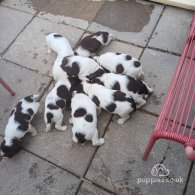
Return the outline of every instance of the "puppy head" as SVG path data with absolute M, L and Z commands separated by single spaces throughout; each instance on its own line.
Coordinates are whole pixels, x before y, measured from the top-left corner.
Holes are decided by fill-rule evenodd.
M 2 143 L 1 146 L 1 154 L 3 157 L 4 158 L 11 158 L 11 157 L 22 149 L 22 145 L 20 141 L 16 139 L 14 139 L 13 138 L 12 143 L 11 145 L 6 145 L 5 139 Z
M 110 33 L 103 30 L 104 31 L 101 31 L 103 38 L 104 45 L 108 45 L 111 41 L 112 39 L 113 41 L 113 34 L 110 34 Z

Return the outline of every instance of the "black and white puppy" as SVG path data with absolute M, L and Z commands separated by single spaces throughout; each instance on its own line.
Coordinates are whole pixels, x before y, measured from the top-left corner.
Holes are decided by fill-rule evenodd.
M 55 123 L 55 128 L 58 130 L 65 131 L 67 128 L 67 126 L 62 126 L 64 115 L 63 116 L 63 111 L 66 105 L 66 102 L 68 98 L 68 95 L 71 85 L 68 79 L 63 79 L 65 80 L 60 80 L 56 82 L 55 86 L 49 93 L 46 98 L 45 103 L 45 109 L 44 118 L 46 125 L 46 132 L 49 132 L 51 129 L 53 124 Z
M 103 55 L 93 57 L 100 65 L 101 66 L 110 72 L 119 74 L 123 74 L 129 76 L 130 76 L 136 79 L 140 79 L 143 78 L 144 73 L 142 69 L 142 65 L 141 65 L 140 61 L 135 58 L 130 56 L 130 55 L 122 53 L 116 53 L 108 52 L 104 54 L 101 54 Z
M 85 77 L 89 76 L 100 69 L 102 69 L 97 62 L 90 58 L 81 56 L 70 56 L 62 58 L 57 58 L 54 63 L 52 70 L 53 76 L 56 81 L 60 79 L 63 79 L 69 77 L 77 77 L 81 80 L 83 81 L 85 80 L 89 80 Z
M 109 89 L 101 85 L 94 83 L 96 84 L 93 84 L 89 83 L 85 81 L 83 82 L 82 83 L 83 87 L 83 91 L 89 96 L 96 105 L 96 106 L 105 110 L 111 113 L 119 115 L 121 118 L 120 117 L 117 121 L 118 124 L 122 124 L 129 118 L 129 114 L 134 110 L 136 110 L 136 105 L 133 99 L 133 98 L 118 90 L 115 90 Z
M 8 123 L 5 130 L 5 135 L 4 140 L 1 145 L 1 155 L 6 158 L 6 157 L 10 158 L 16 153 L 22 149 L 22 145 L 20 139 L 28 132 L 30 132 L 33 136 L 37 135 L 37 132 L 35 128 L 31 125 L 31 121 L 36 113 L 37 113 L 39 108 L 40 104 L 41 103 L 37 102 L 39 95 L 32 95 L 26 97 L 19 101 L 19 102 L 13 109 L 8 120 Z
M 72 138 L 74 142 L 84 143 L 87 140 L 91 140 L 93 145 L 94 146 L 98 146 L 103 144 L 104 143 L 104 139 L 102 138 L 98 139 L 97 121 L 96 106 L 95 104 L 86 94 L 73 92 L 73 96 L 71 102 L 71 107 L 72 111 L 71 112 L 71 117 L 73 118 L 70 118 L 69 122 L 73 124 L 72 130 L 73 136 Z
M 82 39 L 78 44 L 78 45 L 75 50 L 75 55 L 78 55 L 88 57 L 92 55 L 92 54 L 97 52 L 102 46 L 104 46 L 108 45 L 113 38 L 113 35 L 105 31 L 99 31 L 95 33 L 87 36 Z
M 112 73 L 106 73 L 101 76 L 102 77 L 92 79 L 92 83 L 96 83 L 104 85 L 107 88 L 115 90 L 119 90 L 123 92 L 129 96 L 131 96 L 134 100 L 136 104 L 136 107 L 137 109 L 141 107 L 145 104 L 149 94 L 153 93 L 153 89 L 151 88 L 144 82 L 125 75 L 123 75 Z
M 53 32 L 54 33 L 48 33 L 46 36 L 46 40 L 48 47 L 48 53 L 51 53 L 52 51 L 56 52 L 58 57 L 63 57 L 73 55 L 74 53 L 70 44 L 67 38 L 57 33 Z

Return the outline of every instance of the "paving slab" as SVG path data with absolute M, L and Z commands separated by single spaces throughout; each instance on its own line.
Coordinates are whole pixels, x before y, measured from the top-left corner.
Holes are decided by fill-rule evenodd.
M 144 183 L 138 183 L 138 179 L 152 178 L 151 171 L 153 166 L 161 162 L 167 150 L 169 141 L 167 140 L 163 140 L 157 141 L 152 150 L 149 156 L 147 161 L 142 161 L 141 157 L 153 130 L 156 119 L 155 117 L 139 111 L 136 111 L 136 113 L 133 113 L 130 118 L 125 124 L 121 125 L 116 125 L 115 123 L 111 123 L 108 128 L 105 135 L 106 142 L 103 146 L 99 148 L 87 173 L 86 178 L 108 189 L 121 195 L 124 194 L 156 194 L 162 190 L 164 194 L 174 194 L 171 192 L 177 192 L 179 195 L 183 186 L 181 185 L 174 184 L 169 185 L 163 184 L 159 185 L 154 184 L 152 185 Z
M 43 1 L 35 0 L 13 0 L 15 1 L 11 0 L 3 0 L 0 4 L 1 5 L 16 9 L 26 12 L 34 14 L 41 10 L 49 1 L 50 0 L 41 0 Z
M 166 152 L 165 157 L 163 161 L 163 165 L 170 170 L 169 177 L 171 178 L 175 178 L 175 179 L 180 177 L 183 178 L 182 182 L 178 182 L 179 184 L 184 186 L 186 182 L 187 177 L 189 170 L 191 162 L 186 157 L 185 153 L 185 149 L 183 145 L 179 143 L 172 141 L 170 141 L 168 149 Z
M 74 176 L 51 164 L 23 150 L 16 155 L 10 159 L 3 159 L 0 163 L 0 190 L 2 195 L 41 195 L 50 195 L 54 194 L 57 195 L 66 194 L 71 195 L 75 194 L 80 182 L 80 180 Z
M 141 61 L 143 65 L 144 75 L 144 81 L 155 90 L 154 91 L 153 93 L 149 98 L 147 104 L 142 108 L 150 112 L 157 114 L 159 114 L 161 108 L 165 98 L 166 93 L 170 84 L 171 80 L 176 68 L 179 58 L 179 57 L 168 54 L 148 49 L 146 49 L 143 54 L 141 58 Z
M 195 166 L 193 166 L 193 167 L 190 178 L 187 189 L 186 195 L 193 195 L 195 191 L 195 184 L 194 186 L 195 180 Z
M 110 195 L 113 193 L 107 193 L 109 192 L 105 191 L 104 190 L 97 187 L 93 185 L 89 184 L 85 182 L 84 182 L 81 187 L 78 193 L 78 195 Z
M 5 50 L 11 43 L 15 38 L 21 31 L 25 26 L 31 19 L 33 16 L 33 15 L 25 13 L 15 10 L 0 6 L 0 22 L 1 26 L 0 37 L 0 53 L 3 53 Z M 21 22 L 18 22 L 19 21 Z
M 131 1 L 106 1 L 100 9 L 93 21 L 90 25 L 88 29 L 90 31 L 95 32 L 99 30 L 106 30 L 114 34 L 117 39 L 145 46 L 147 41 L 151 34 L 160 15 L 163 9 L 162 5 L 151 3 L 144 1 L 137 1 L 133 0 Z
M 42 19 L 36 17 L 33 20 L 27 27 L 23 33 L 21 33 L 14 43 L 6 53 L 4 57 L 23 66 L 27 67 L 31 69 L 44 74 L 51 75 L 51 69 L 53 64 L 56 57 L 56 55 L 54 52 L 51 54 L 47 54 L 47 47 L 46 43 L 45 38 L 46 33 L 51 32 L 57 32 L 67 37 L 70 42 L 70 43 L 73 47 L 79 39 L 83 32 L 83 31 L 66 25 L 58 24 Z
M 69 24 L 83 29 L 86 29 L 102 5 L 104 1 L 98 1 L 74 0 L 70 1 L 58 0 L 51 0 L 49 4 L 39 13 L 39 17 L 47 18 L 48 19 L 52 21 L 57 21 L 57 22 Z
M 15 96 L 11 96 L 4 88 L 1 84 L 0 87 L 0 108 L 1 106 L 0 113 L 0 134 L 4 136 L 4 132 L 7 121 L 12 109 L 18 102 L 21 99 L 28 95 L 34 94 L 38 94 L 42 92 L 50 80 L 51 79 L 47 77 L 36 73 L 32 71 L 1 59 L 0 62 L 0 66 L 1 72 L 0 74 L 3 78 L 10 86 L 15 92 L 16 94 Z
M 149 46 L 166 50 L 178 53 L 181 53 L 185 43 L 189 29 L 192 18 L 193 12 L 191 11 L 186 10 L 173 7 L 167 6 L 155 30 L 149 43 Z
M 87 142 L 85 145 L 77 144 L 72 141 L 72 133 L 71 126 L 67 123 L 70 116 L 70 111 L 65 111 L 65 115 L 64 122 L 68 127 L 67 131 L 63 132 L 57 130 L 53 128 L 49 133 L 45 132 L 45 128 L 46 128 L 44 120 L 44 101 L 43 99 L 39 114 L 33 119 L 33 124 L 36 128 L 38 132 L 38 135 L 32 138 L 28 135 L 24 140 L 24 144 L 27 149 L 32 152 L 68 170 L 80 176 L 83 176 L 90 161 L 97 147 L 92 146 L 91 142 Z M 103 111 L 98 118 L 98 123 L 99 137 L 102 137 L 106 127 L 111 115 Z

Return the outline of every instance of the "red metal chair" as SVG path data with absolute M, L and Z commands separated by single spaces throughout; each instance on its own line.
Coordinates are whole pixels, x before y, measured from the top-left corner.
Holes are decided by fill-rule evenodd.
M 154 145 L 156 140 L 160 139 L 160 138 L 173 140 L 182 144 L 185 146 L 185 151 L 186 155 L 189 160 L 195 160 L 195 131 L 194 127 L 195 123 L 195 117 L 192 111 L 193 107 L 195 110 L 195 14 L 194 14 L 189 33 L 186 43 L 178 64 L 170 85 L 163 105 L 154 130 L 146 148 L 142 157 L 143 160 L 146 160 L 150 152 Z
M 15 93 L 8 85 L 0 76 L 0 82 L 11 95 L 14 96 L 15 94 Z

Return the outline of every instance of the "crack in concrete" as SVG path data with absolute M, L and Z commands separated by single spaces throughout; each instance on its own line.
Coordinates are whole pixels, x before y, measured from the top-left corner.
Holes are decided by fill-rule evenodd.
M 106 166 L 102 158 L 97 154 L 96 155 L 100 160 L 102 162 L 103 166 L 107 171 L 109 177 L 112 185 L 114 189 L 114 192 L 117 193 L 116 190 L 114 183 L 110 174 L 110 172 Z

